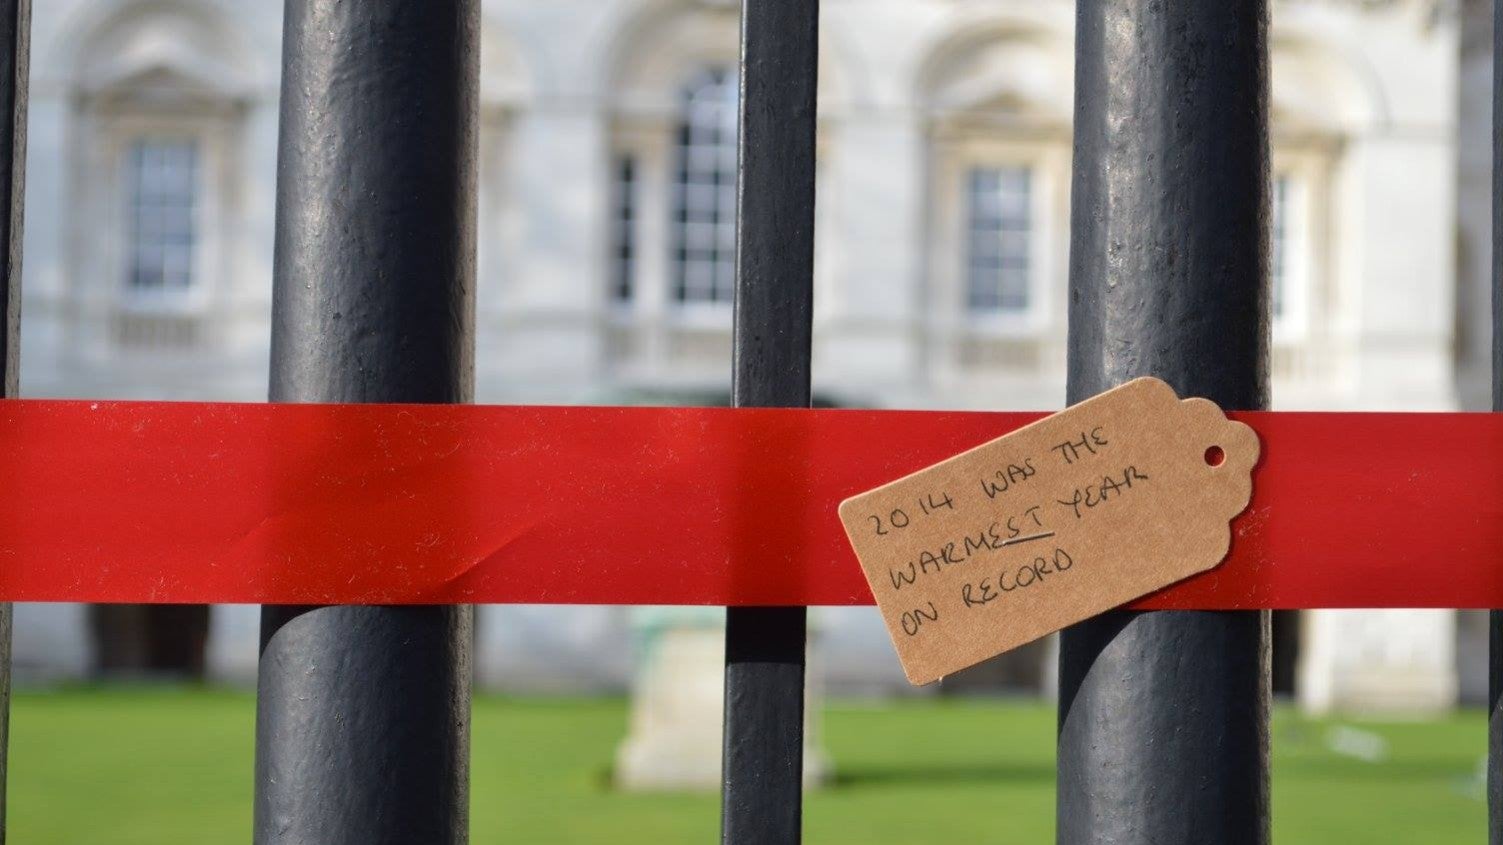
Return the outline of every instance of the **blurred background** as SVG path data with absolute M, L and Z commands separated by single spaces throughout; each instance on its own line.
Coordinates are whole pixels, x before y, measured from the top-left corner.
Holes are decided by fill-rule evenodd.
M 728 401 L 735 222 L 737 4 L 728 0 L 489 0 L 483 4 L 476 402 L 722 404 Z M 822 7 L 814 371 L 819 404 L 850 407 L 1054 409 L 1064 402 L 1074 9 L 1069 0 L 824 0 Z M 281 25 L 279 3 L 244 0 L 49 0 L 34 3 L 20 383 L 23 396 L 261 401 L 266 398 Z M 1272 388 L 1276 409 L 1437 411 L 1489 406 L 1491 7 L 1485 0 L 1272 0 Z M 1406 828 L 1410 809 L 1481 834 L 1482 715 L 1486 691 L 1486 617 L 1472 612 L 1383 610 L 1275 613 L 1272 683 L 1280 699 L 1274 806 L 1281 841 L 1352 831 L 1318 821 L 1332 804 L 1279 797 L 1309 790 L 1279 770 L 1307 763 L 1317 793 L 1355 778 L 1370 800 L 1388 784 L 1391 820 L 1344 810 L 1350 822 L 1383 828 L 1362 841 L 1446 842 L 1435 827 Z M 502 731 L 577 710 L 600 727 L 563 789 L 615 796 L 620 788 L 690 792 L 718 781 L 722 613 L 700 608 L 486 607 L 477 609 L 477 834 L 484 832 L 482 722 L 493 711 Z M 117 813 L 111 836 L 66 831 L 69 783 L 109 741 L 84 742 L 66 713 L 178 713 L 168 730 L 223 729 L 238 743 L 256 670 L 258 608 L 43 605 L 16 606 L 13 822 L 16 841 L 136 841 Z M 814 709 L 809 778 L 838 799 L 844 789 L 980 788 L 993 804 L 1006 781 L 1044 832 L 1051 823 L 1053 640 L 1039 641 L 922 690 L 908 687 L 874 609 L 814 610 L 810 693 L 831 704 Z M 901 816 L 875 826 L 884 799 L 819 833 L 825 798 L 811 803 L 811 841 L 836 841 L 862 817 L 874 825 L 850 842 L 903 832 Z M 714 802 L 701 795 L 633 823 L 662 834 Z M 67 761 L 66 742 L 86 755 L 28 783 L 27 758 Z M 594 841 L 559 821 L 524 841 Z M 999 713 L 1026 735 L 995 735 L 984 715 Z M 1027 749 L 1011 764 L 977 748 Z M 996 841 L 1041 841 L 1024 826 Z M 914 762 L 953 745 L 957 759 Z M 157 829 L 139 841 L 180 841 Z

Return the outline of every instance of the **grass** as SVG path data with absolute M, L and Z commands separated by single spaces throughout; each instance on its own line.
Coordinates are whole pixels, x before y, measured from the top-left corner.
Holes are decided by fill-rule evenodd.
M 254 702 L 246 692 L 166 688 L 87 688 L 16 694 L 13 711 L 10 792 L 10 842 L 25 845 L 158 845 L 245 842 L 250 828 Z M 1048 843 L 1053 835 L 1053 711 L 1046 703 L 942 700 L 871 704 L 836 702 L 822 714 L 820 730 L 838 774 L 834 785 L 809 795 L 804 818 L 809 845 L 965 842 Z M 1274 721 L 1274 839 L 1282 845 L 1346 842 L 1438 845 L 1484 841 L 1485 811 L 1477 769 L 1486 742 L 1483 715 L 1468 712 L 1440 721 L 1405 723 L 1343 723 L 1308 720 L 1281 710 Z M 621 700 L 522 700 L 482 697 L 475 702 L 471 796 L 473 843 L 670 843 L 715 841 L 719 800 L 713 795 L 630 795 L 608 789 L 610 760 L 627 721 Z M 1380 763 L 1356 758 L 1374 744 L 1387 746 Z M 1333 739 L 1349 751 L 1332 751 Z

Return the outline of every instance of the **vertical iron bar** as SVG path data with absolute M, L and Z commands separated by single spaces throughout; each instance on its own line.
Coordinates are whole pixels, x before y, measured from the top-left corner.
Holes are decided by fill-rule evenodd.
M 1491 368 L 1493 411 L 1503 411 L 1503 269 L 1499 263 L 1503 258 L 1503 0 L 1495 0 L 1493 7 L 1493 86 L 1492 109 L 1492 344 Z M 1503 845 L 1503 608 L 1489 611 L 1489 719 L 1487 765 L 1488 828 L 1490 845 Z
M 1267 231 L 1269 200 L 1267 1 L 1184 0 L 1154 4 L 1136 0 L 1081 0 L 1077 7 L 1076 85 L 1071 228 L 1068 399 L 1074 403 L 1136 376 L 1163 377 L 1185 396 L 1205 396 L 1233 410 L 1266 408 L 1268 401 L 1269 308 Z M 1267 612 L 1112 612 L 1065 630 L 1061 638 L 1057 809 L 1059 844 L 1264 845 L 1269 841 L 1269 665 Z
M 732 400 L 736 407 L 807 407 L 810 403 L 813 281 L 818 0 L 746 0 L 742 3 L 738 159 L 736 285 L 735 289 Z M 806 610 L 802 607 L 735 607 L 727 609 L 723 770 L 722 842 L 730 844 L 783 845 L 801 840 Z
M 6 210 L 0 218 L 0 243 L 4 243 L 7 252 L 0 274 L 0 398 L 18 395 L 24 192 L 29 56 L 30 0 L 5 0 L 0 3 L 0 206 Z M 0 604 L 0 845 L 6 841 L 6 794 L 10 689 L 12 608 L 8 603 Z
M 472 396 L 475 244 L 475 177 L 479 15 L 477 0 L 287 0 L 285 12 L 276 218 L 270 399 L 285 402 L 467 402 Z M 257 714 L 254 838 L 257 843 L 462 843 L 467 841 L 472 608 L 466 607 L 267 607 L 263 609 Z M 371 566 L 395 566 L 395 559 L 372 559 Z

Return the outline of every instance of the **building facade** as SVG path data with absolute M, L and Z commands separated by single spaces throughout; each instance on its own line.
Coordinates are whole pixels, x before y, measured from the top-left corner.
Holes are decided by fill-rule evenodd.
M 583 403 L 722 402 L 728 391 L 734 247 L 737 9 L 729 0 L 505 0 L 483 4 L 476 401 Z M 938 408 L 1058 408 L 1064 399 L 1074 11 L 1068 0 L 825 0 L 821 36 L 814 381 L 822 400 L 850 406 Z M 280 4 L 238 0 L 50 0 L 34 7 L 21 371 L 23 395 L 261 401 L 266 394 L 280 50 Z M 1436 0 L 1280 0 L 1272 12 L 1272 244 L 1274 402 L 1281 409 L 1452 410 L 1459 402 L 1456 179 L 1460 16 Z M 1446 707 L 1458 697 L 1456 613 L 1376 610 L 1282 616 L 1277 627 L 1286 681 L 1309 707 Z M 482 608 L 477 665 L 483 683 L 614 688 L 631 672 L 630 612 L 596 608 Z M 150 626 L 76 606 L 18 606 L 15 653 L 21 677 L 62 677 L 141 664 L 152 647 L 116 648 Z M 865 608 L 819 615 L 822 674 L 835 689 L 898 690 L 904 683 L 878 618 Z M 209 673 L 242 679 L 254 672 L 257 610 L 215 607 L 206 621 Z M 1022 675 L 1047 686 L 1047 669 Z

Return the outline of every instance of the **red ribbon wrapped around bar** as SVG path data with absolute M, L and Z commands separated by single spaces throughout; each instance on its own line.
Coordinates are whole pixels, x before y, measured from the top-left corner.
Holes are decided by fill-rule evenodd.
M 842 410 L 265 404 L 0 400 L 0 601 L 401 604 L 405 603 L 529 603 L 784 605 L 867 605 L 873 600 L 836 516 L 839 501 L 1029 423 L 1043 414 Z M 1137 608 L 1503 607 L 1503 417 L 1480 414 L 1233 413 L 1256 429 L 1264 445 L 1250 508 L 1234 522 L 1231 554 L 1223 565 L 1133 604 Z

